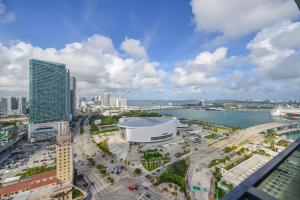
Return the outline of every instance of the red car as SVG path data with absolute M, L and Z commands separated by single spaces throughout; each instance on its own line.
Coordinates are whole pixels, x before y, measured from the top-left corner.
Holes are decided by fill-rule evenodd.
M 128 188 L 129 190 L 134 191 L 132 190 L 137 190 L 137 187 L 134 185 L 129 185 Z

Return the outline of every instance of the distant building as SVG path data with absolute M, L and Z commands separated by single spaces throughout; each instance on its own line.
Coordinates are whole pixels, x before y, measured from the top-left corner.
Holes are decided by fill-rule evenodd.
M 205 100 L 201 100 L 198 102 L 198 106 L 203 107 L 207 106 L 207 102 Z
M 127 141 L 133 143 L 139 143 L 158 142 L 174 138 L 176 136 L 177 118 L 153 117 L 142 118 L 131 117 L 133 118 L 127 117 L 129 118 L 120 118 L 118 126 L 120 129 L 121 136 Z
M 110 99 L 111 97 L 109 93 L 104 93 L 103 98 L 103 105 L 106 106 L 110 106 Z
M 116 107 L 116 98 L 111 96 L 110 99 L 110 104 L 109 105 L 113 107 Z
M 77 100 L 76 97 L 76 77 L 72 76 L 70 78 L 70 106 L 71 116 L 73 117 L 75 114 Z
M 0 115 L 25 115 L 26 113 L 26 97 L 10 97 L 8 98 L 1 98 L 0 109 Z
M 127 100 L 126 99 L 118 98 L 116 100 L 116 107 L 127 107 Z
M 26 113 L 26 105 L 27 101 L 26 103 L 26 97 L 20 97 L 18 100 L 18 106 L 19 112 L 21 115 L 25 115 Z
M 6 98 L 1 98 L 0 111 L 0 115 L 8 115 L 8 99 Z
M 76 109 L 79 109 L 80 105 L 80 97 L 78 96 L 76 96 L 76 102 L 75 106 L 76 104 Z
M 101 104 L 101 96 L 95 96 L 94 101 L 94 105 L 100 106 Z
M 49 125 L 51 123 L 55 123 L 65 120 L 69 121 L 70 117 L 70 73 L 64 64 L 46 61 L 41 60 L 31 59 L 29 65 L 29 115 L 29 132 L 28 136 L 31 137 L 31 133 L 35 132 L 36 124 L 41 124 L 45 123 L 45 126 L 42 127 L 46 129 L 48 125 L 51 128 L 58 127 L 55 125 Z
M 9 99 L 9 103 L 10 107 L 9 105 L 10 112 L 15 111 L 13 110 L 18 110 L 18 98 L 16 97 L 10 97 Z
M 18 103 L 18 98 L 16 97 L 9 97 L 8 100 L 8 115 L 17 115 L 19 114 Z

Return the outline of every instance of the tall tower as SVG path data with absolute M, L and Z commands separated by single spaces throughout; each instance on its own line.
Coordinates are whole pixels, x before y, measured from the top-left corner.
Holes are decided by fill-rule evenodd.
M 18 102 L 18 110 L 19 114 L 23 115 L 26 114 L 26 97 L 19 97 Z
M 69 129 L 69 123 L 66 121 L 61 121 L 63 122 L 59 122 L 58 126 L 57 143 L 56 147 L 57 169 L 57 176 L 59 183 L 69 183 L 71 184 L 73 180 L 73 165 L 72 152 L 71 135 Z
M 76 77 L 72 76 L 70 78 L 70 111 L 73 118 L 75 114 L 76 104 Z
M 1 107 L 0 105 L 1 109 L 0 115 L 8 115 L 8 99 L 6 98 L 1 98 Z
M 30 115 L 29 122 L 33 124 L 58 121 L 65 120 L 69 120 L 70 113 L 70 109 L 69 104 L 70 98 L 69 79 L 70 75 L 69 71 L 64 64 L 33 59 L 31 59 L 29 69 L 29 97 Z
M 110 106 L 110 98 L 111 98 L 109 93 L 104 93 L 103 100 L 103 105 L 106 106 Z

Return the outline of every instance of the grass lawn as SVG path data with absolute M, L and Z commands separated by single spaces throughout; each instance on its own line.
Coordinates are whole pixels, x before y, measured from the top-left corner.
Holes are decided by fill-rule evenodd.
M 40 167 L 35 167 L 28 170 L 22 173 L 16 174 L 16 176 L 21 176 L 21 178 L 28 177 L 29 177 L 36 174 L 44 172 L 49 171 L 56 169 L 56 168 L 55 164 L 54 166 L 50 166 L 46 167 L 42 166 Z
M 156 150 L 149 150 L 142 152 L 142 156 L 141 161 L 144 167 L 149 171 L 151 171 L 166 163 L 170 161 L 170 159 L 168 155 L 162 155 L 159 151 L 155 149 Z
M 237 160 L 236 160 L 224 167 L 226 170 L 229 170 L 241 163 L 253 156 L 253 154 L 247 154 L 245 155 L 241 158 Z
M 203 137 L 206 139 L 217 139 L 219 136 L 220 135 L 214 134 L 210 134 Z

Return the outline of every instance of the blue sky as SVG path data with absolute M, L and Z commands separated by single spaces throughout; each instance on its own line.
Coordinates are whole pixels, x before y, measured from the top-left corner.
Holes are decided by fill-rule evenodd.
M 12 24 L 7 24 L 3 26 L 0 35 L 2 41 L 8 41 L 18 39 L 45 48 L 49 47 L 62 48 L 68 43 L 76 42 L 89 37 L 94 34 L 100 34 L 111 38 L 116 46 L 123 41 L 125 37 L 134 38 L 139 38 L 144 44 L 150 57 L 164 61 L 180 57 L 189 57 L 191 53 L 195 55 L 201 48 L 201 43 L 210 39 L 203 34 L 195 32 L 192 20 L 192 12 L 188 1 L 159 0 L 149 1 L 139 1 L 135 0 L 127 1 L 106 1 L 102 0 L 98 1 L 92 0 L 85 1 L 81 0 L 63 1 L 58 0 L 50 1 L 44 1 L 34 0 L 29 3 L 26 1 L 5 1 L 7 7 L 12 8 L 16 14 L 17 20 Z M 174 49 L 180 51 L 181 47 L 189 48 L 183 52 L 187 55 L 178 54 L 173 56 Z M 188 46 L 185 43 L 193 39 L 193 43 Z
M 254 0 L 242 3 L 237 0 L 229 0 L 225 3 L 214 0 L 151 0 L 124 0 L 53 0 L 49 1 L 31 0 L 26 1 L 14 0 L 0 0 L 0 73 L 0 96 L 15 95 L 28 95 L 28 59 L 33 57 L 65 63 L 78 80 L 78 94 L 82 96 L 91 96 L 100 95 L 104 92 L 110 92 L 117 96 L 122 96 L 132 99 L 175 99 L 272 98 L 300 98 L 296 92 L 300 83 L 300 71 L 296 70 L 292 75 L 288 73 L 279 73 L 284 67 L 281 63 L 288 63 L 291 72 L 294 68 L 300 45 L 295 35 L 300 34 L 299 15 L 296 5 L 292 0 Z M 286 36 L 294 39 L 286 46 L 279 42 Z

